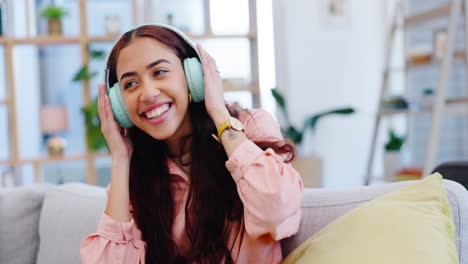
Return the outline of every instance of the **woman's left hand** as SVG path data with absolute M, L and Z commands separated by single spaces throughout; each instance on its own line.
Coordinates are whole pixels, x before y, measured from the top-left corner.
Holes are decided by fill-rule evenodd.
M 202 48 L 200 44 L 196 44 L 201 57 L 201 62 L 203 70 L 204 76 L 205 98 L 205 105 L 208 113 L 214 122 L 217 128 L 218 127 L 229 118 L 229 113 L 225 105 L 224 96 L 223 86 L 223 82 L 218 69 L 217 68 L 215 60 Z

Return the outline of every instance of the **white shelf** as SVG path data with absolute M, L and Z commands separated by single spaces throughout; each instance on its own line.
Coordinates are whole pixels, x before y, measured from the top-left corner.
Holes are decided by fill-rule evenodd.
M 210 33 L 194 35 L 190 34 L 187 33 L 187 36 L 192 39 L 206 39 L 208 38 L 213 39 L 234 38 L 244 38 L 253 39 L 257 38 L 256 34 L 252 33 L 244 34 L 214 34 Z
M 393 110 L 385 110 L 378 113 L 378 115 L 383 116 L 403 115 L 414 114 L 419 112 L 419 111 L 407 109 L 397 109 Z
M 7 43 L 18 44 L 28 44 L 43 45 L 64 44 L 79 43 L 81 38 L 77 37 L 55 36 L 36 36 L 38 37 L 22 38 L 7 38 L 6 41 Z
M 417 67 L 430 66 L 441 65 L 442 62 L 435 59 L 431 59 L 430 61 L 418 62 L 411 62 L 410 59 L 407 59 L 406 64 L 407 69 L 415 68 Z M 455 52 L 454 53 L 454 63 L 464 63 L 466 62 L 465 53 L 464 51 L 457 51 Z M 433 55 L 428 53 L 427 55 L 431 56 Z
M 389 110 L 385 110 L 379 113 L 378 115 L 382 116 L 403 115 L 401 114 L 408 115 L 425 114 L 429 114 L 432 112 L 432 108 L 425 108 L 423 109 L 418 109 L 420 110 L 412 109 L 401 109 Z M 448 99 L 446 101 L 446 105 L 447 107 L 456 106 L 463 106 L 463 105 L 468 107 L 468 97 L 464 97 L 466 98 L 462 98 Z
M 68 44 L 76 44 L 80 43 L 81 39 L 80 37 L 56 36 L 45 35 L 43 36 L 39 36 L 24 38 L 14 38 L 0 37 L 0 44 L 26 44 L 45 45 Z M 247 34 L 230 34 L 220 35 L 209 33 L 204 34 L 198 34 L 194 35 L 190 34 L 186 34 L 192 39 L 215 39 L 238 38 L 243 38 L 254 39 L 257 37 L 256 34 L 251 33 Z M 107 36 L 91 36 L 84 40 L 87 42 L 114 42 L 120 35 L 109 35 Z
M 438 7 L 413 15 L 405 17 L 404 10 L 404 1 L 398 2 L 388 34 L 385 58 L 385 69 L 390 69 L 392 58 L 392 50 L 394 46 L 390 44 L 395 40 L 396 34 L 396 30 L 401 28 L 406 29 L 419 24 L 432 21 L 438 18 L 442 18 L 448 20 L 447 31 L 447 49 L 440 61 L 435 58 L 433 52 L 429 52 L 424 54 L 415 54 L 405 59 L 405 71 L 407 75 L 411 68 L 429 66 L 433 65 L 438 66 L 440 65 L 438 81 L 434 96 L 434 100 L 440 100 L 444 103 L 441 105 L 434 104 L 429 107 L 421 109 L 403 109 L 387 110 L 380 105 L 376 117 L 369 158 L 367 163 L 367 167 L 365 184 L 369 184 L 373 178 L 373 166 L 381 117 L 397 115 L 405 115 L 428 114 L 431 118 L 431 124 L 428 137 L 426 141 L 426 145 L 424 162 L 422 170 L 424 175 L 428 175 L 431 169 L 435 166 L 436 156 L 438 148 L 438 143 L 443 116 L 447 114 L 454 115 L 462 114 L 466 117 L 468 106 L 468 97 L 463 98 L 451 99 L 446 98 L 446 93 L 449 83 L 450 74 L 452 73 L 451 64 L 459 62 L 466 64 L 467 49 L 466 42 L 463 50 L 454 51 L 457 29 L 461 18 L 465 8 L 464 4 L 460 1 L 451 0 Z M 391 71 L 386 71 L 383 75 L 379 101 L 383 101 L 383 97 L 389 88 L 390 76 Z M 464 21 L 464 28 L 468 27 L 466 19 Z M 402 21 L 403 25 L 399 26 Z
M 63 154 L 65 155 L 59 157 L 47 156 L 41 156 L 33 158 L 17 160 L 0 160 L 0 165 L 4 165 L 15 166 L 27 164 L 31 163 L 34 164 L 39 164 L 51 162 L 61 162 L 72 161 L 85 160 L 91 157 L 109 157 L 109 153 L 89 153 L 87 154 Z
M 120 35 L 109 35 L 105 36 L 89 36 L 88 39 L 89 42 L 112 42 L 116 41 L 119 36 Z
M 460 98 L 448 99 L 446 100 L 446 104 L 449 105 L 453 105 L 466 104 L 468 107 L 468 97 L 463 97 L 465 98 Z
M 23 36 L 18 36 L 13 34 L 0 36 L 0 48 L 5 51 L 4 62 L 6 70 L 6 80 L 14 80 L 15 72 L 15 61 L 12 53 L 17 45 L 28 45 L 38 47 L 49 45 L 73 45 L 80 49 L 81 57 L 81 64 L 89 64 L 89 50 L 88 48 L 91 43 L 114 43 L 121 34 L 105 35 L 89 35 L 87 21 L 87 5 L 85 0 L 79 0 L 76 6 L 79 26 L 76 35 L 67 36 L 39 35 L 30 34 Z M 8 121 L 7 126 L 10 144 L 9 154 L 4 160 L 0 160 L 0 166 L 13 166 L 32 165 L 34 168 L 35 179 L 38 183 L 40 179 L 40 168 L 44 163 L 53 162 L 59 162 L 82 161 L 86 162 L 86 170 L 87 182 L 90 184 L 96 184 L 97 180 L 96 175 L 96 166 L 95 162 L 97 158 L 105 158 L 109 157 L 109 153 L 103 154 L 86 153 L 66 154 L 61 157 L 38 156 L 36 157 L 21 157 L 19 149 L 20 148 L 17 118 L 18 118 L 17 112 L 13 107 L 12 111 L 8 111 Z M 202 34 L 192 34 L 186 33 L 186 35 L 195 40 L 200 39 L 223 39 L 227 41 L 231 39 L 240 39 L 249 41 L 250 49 L 251 83 L 245 83 L 245 85 L 227 87 L 227 91 L 250 91 L 254 95 L 254 105 L 258 104 L 258 96 L 259 92 L 258 83 L 258 53 L 256 49 L 257 29 L 257 20 L 255 6 L 255 1 L 249 0 L 249 19 L 249 32 L 244 34 L 214 34 L 207 29 L 207 32 Z M 138 4 L 138 1 L 133 0 L 130 9 L 124 11 L 133 16 L 133 27 L 139 24 L 142 6 Z M 83 103 L 86 104 L 92 100 L 91 86 L 89 82 L 82 82 L 83 94 Z M 6 98 L 0 99 L 0 106 L 11 107 L 17 104 L 15 97 L 6 95 Z M 28 14 L 33 11 L 26 5 L 25 15 L 18 18 L 26 24 L 26 32 L 30 33 Z M 17 84 L 13 81 L 8 83 L 8 94 L 15 92 Z M 203 1 L 205 10 L 209 10 L 208 1 Z M 210 22 L 209 11 L 206 17 L 205 22 Z
M 436 8 L 414 15 L 405 18 L 404 21 L 405 27 L 408 27 L 428 21 L 435 18 L 440 17 L 448 16 L 450 13 L 450 7 L 451 9 L 450 3 L 443 6 Z

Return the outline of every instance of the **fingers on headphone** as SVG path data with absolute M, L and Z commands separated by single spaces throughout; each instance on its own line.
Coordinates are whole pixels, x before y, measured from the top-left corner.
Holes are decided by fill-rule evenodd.
M 106 95 L 104 95 L 105 99 L 105 104 L 106 116 L 107 120 L 109 123 L 110 124 L 114 121 L 113 118 L 113 116 L 110 102 L 110 98 Z
M 202 68 L 204 75 L 210 75 L 209 67 L 209 63 L 207 59 L 206 53 L 202 46 L 198 43 L 197 46 L 200 53 L 201 59 Z
M 104 109 L 103 94 L 103 90 L 101 86 L 102 85 L 99 85 L 98 96 L 98 110 L 99 116 L 101 120 L 101 122 L 104 117 Z
M 208 65 L 211 70 L 212 59 L 211 56 L 207 53 L 205 49 L 201 48 L 203 49 L 203 56 L 207 65 Z
M 198 43 L 197 46 L 200 52 L 201 57 L 202 61 L 203 72 L 210 75 L 215 73 L 218 72 L 218 71 L 215 60 L 211 57 L 211 55 L 207 53 L 205 49 Z
M 99 87 L 98 104 L 98 110 L 101 121 L 104 121 L 109 122 L 110 107 L 110 103 L 109 98 L 106 94 L 104 85 L 100 84 L 97 86 Z
M 205 52 L 206 58 L 210 69 L 212 73 L 214 73 L 218 72 L 217 65 L 216 66 L 216 61 L 214 59 L 209 53 Z
M 197 45 L 198 51 L 199 51 L 202 63 L 202 66 L 206 60 L 206 56 L 205 51 L 201 45 L 201 44 L 198 43 Z
M 201 44 L 199 43 L 196 44 L 196 45 L 201 57 L 204 57 L 204 50 Z

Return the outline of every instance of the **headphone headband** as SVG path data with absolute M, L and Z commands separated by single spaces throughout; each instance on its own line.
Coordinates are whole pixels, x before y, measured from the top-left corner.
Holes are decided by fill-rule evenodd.
M 180 30 L 176 28 L 173 26 L 161 23 L 152 23 L 150 24 L 142 24 L 132 28 L 128 30 L 117 38 L 117 39 L 112 46 L 113 47 L 109 50 L 111 51 L 113 50 L 115 46 L 120 40 L 124 35 L 131 31 L 135 30 L 144 26 L 158 26 L 169 30 L 175 33 L 184 39 L 186 43 L 190 45 L 195 51 L 197 55 L 199 60 L 201 61 L 201 57 L 195 43 L 185 34 Z M 105 84 L 108 91 L 110 89 L 109 76 L 110 75 L 108 66 L 111 52 L 109 52 L 105 61 Z

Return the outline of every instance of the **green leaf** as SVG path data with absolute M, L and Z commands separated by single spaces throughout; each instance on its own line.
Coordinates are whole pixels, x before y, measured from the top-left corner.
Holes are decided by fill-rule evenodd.
M 318 120 L 324 117 L 331 115 L 348 115 L 354 113 L 355 111 L 354 109 L 350 107 L 345 107 L 347 108 L 341 108 L 323 112 L 309 117 L 304 121 L 304 130 L 308 128 L 310 128 L 314 131 L 318 121 Z
M 49 5 L 48 7 L 43 10 L 42 9 L 41 15 L 43 18 L 50 19 L 60 19 L 67 14 L 67 11 L 61 8 L 54 5 Z
M 400 151 L 403 145 L 406 140 L 406 137 L 404 136 L 399 136 L 392 130 L 390 130 L 389 133 L 389 138 L 386 144 L 385 145 L 385 150 L 388 151 Z
M 104 58 L 105 52 L 102 50 L 91 50 L 90 53 L 90 57 L 93 59 L 100 59 Z
M 88 67 L 86 64 L 84 67 L 83 65 L 80 69 L 75 75 L 73 79 L 73 81 L 81 81 L 85 79 L 88 74 Z
M 86 139 L 87 145 L 89 150 L 94 151 L 98 151 L 104 148 L 107 148 L 107 144 L 104 136 L 101 131 L 101 124 L 99 118 L 97 106 L 97 97 L 91 103 L 84 107 L 82 107 L 81 112 L 84 114 L 86 130 Z
M 304 120 L 304 125 L 303 123 L 304 130 L 308 128 L 311 128 L 314 132 L 315 128 L 315 127 L 319 118 L 323 116 L 319 115 L 314 115 L 309 117 Z
M 90 73 L 87 65 L 85 65 L 80 68 L 80 69 L 75 75 L 73 79 L 73 81 L 77 82 L 80 81 L 89 80 L 98 74 L 96 73 L 98 72 L 94 72 Z
M 355 110 L 353 108 L 349 107 L 345 108 L 343 108 L 328 112 L 330 113 L 328 114 L 343 114 L 341 115 L 351 114 L 355 112 Z
M 287 111 L 286 104 L 285 100 L 281 93 L 275 88 L 271 89 L 272 96 L 273 96 L 277 104 L 279 105 L 282 112 L 284 116 L 287 126 L 290 126 L 291 122 L 290 124 L 289 116 Z
M 284 98 L 279 91 L 275 88 L 274 88 L 270 90 L 276 102 L 281 108 L 284 112 L 286 109 L 286 107 Z
M 285 131 L 284 129 L 284 137 L 289 139 L 294 142 L 294 144 L 298 145 L 302 142 L 303 136 L 303 132 L 302 132 L 298 130 L 294 127 L 293 126 L 289 126 Z

